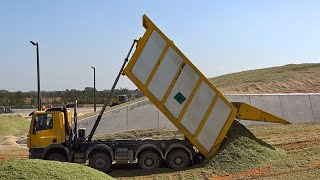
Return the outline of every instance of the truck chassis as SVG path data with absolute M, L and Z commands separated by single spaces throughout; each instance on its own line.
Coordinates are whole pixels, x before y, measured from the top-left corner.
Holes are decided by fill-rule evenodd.
M 141 169 L 148 170 L 155 169 L 161 166 L 161 161 L 165 161 L 168 167 L 175 169 L 188 167 L 193 164 L 195 157 L 201 158 L 201 155 L 195 152 L 192 144 L 187 140 L 172 139 L 168 140 L 158 140 L 144 139 L 142 140 L 122 140 L 106 141 L 100 140 L 89 142 L 79 142 L 69 147 L 65 144 L 53 144 L 45 148 L 32 148 L 29 150 L 30 154 L 30 158 L 35 158 L 60 161 L 80 163 L 86 163 L 89 159 L 89 166 L 104 172 L 110 171 L 112 163 L 121 164 L 129 164 L 138 163 Z

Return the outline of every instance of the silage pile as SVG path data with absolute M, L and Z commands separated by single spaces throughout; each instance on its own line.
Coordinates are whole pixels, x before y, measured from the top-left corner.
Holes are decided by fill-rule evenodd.
M 0 179 L 36 179 L 40 180 L 45 179 L 59 179 L 63 180 L 68 179 L 102 179 L 114 179 L 106 174 L 102 172 L 83 165 L 72 163 L 60 162 L 41 160 L 30 159 L 32 160 L 15 160 L 3 162 L 0 163 Z
M 184 139 L 184 137 L 178 130 L 174 129 L 169 129 L 161 128 L 157 129 L 155 128 L 153 129 L 146 129 L 134 130 L 130 130 L 113 133 L 101 135 L 96 135 L 92 138 L 95 140 L 108 140 L 127 139 L 135 140 L 140 139 L 149 139 L 158 140 L 177 139 Z
M 267 164 L 272 160 L 283 158 L 286 152 L 276 149 L 269 144 L 257 138 L 244 126 L 236 121 L 235 121 L 231 127 L 217 154 L 213 158 L 207 162 L 206 167 L 218 173 L 230 173 L 237 172 L 250 169 L 256 169 Z

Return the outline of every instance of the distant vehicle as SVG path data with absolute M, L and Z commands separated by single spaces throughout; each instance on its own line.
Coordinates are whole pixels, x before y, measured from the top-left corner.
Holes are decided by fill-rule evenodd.
M 5 107 L 5 113 L 12 113 L 13 112 L 11 107 L 7 107 L 6 109 Z
M 66 102 L 65 108 L 66 106 L 66 108 L 70 108 L 74 107 L 74 102 Z
M 12 113 L 13 112 L 11 107 L 0 107 L 0 114 L 7 113 Z
M 123 103 L 124 103 L 129 101 L 129 99 L 127 95 L 118 95 L 117 98 L 117 100 L 113 102 L 112 103 L 110 106 L 111 107 L 122 104 Z

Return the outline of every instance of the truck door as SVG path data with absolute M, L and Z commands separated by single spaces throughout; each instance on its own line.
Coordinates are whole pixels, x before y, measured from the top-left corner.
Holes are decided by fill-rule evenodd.
M 53 114 L 51 113 L 43 113 L 39 114 L 35 114 L 32 120 L 32 129 L 29 130 L 31 131 L 29 135 L 30 137 L 30 148 L 44 148 L 51 144 L 53 140 L 55 135 L 53 125 L 54 121 L 53 120 Z

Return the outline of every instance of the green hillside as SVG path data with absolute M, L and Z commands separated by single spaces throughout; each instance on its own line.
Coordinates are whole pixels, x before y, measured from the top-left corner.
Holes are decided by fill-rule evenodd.
M 240 94 L 249 93 L 313 93 L 320 92 L 320 63 L 313 63 L 311 64 L 291 64 L 283 66 L 266 68 L 246 71 L 228 74 L 212 78 L 208 78 L 220 91 L 226 94 L 232 94 L 236 93 Z
M 0 137 L 3 136 L 14 135 L 25 134 L 29 127 L 30 121 L 26 119 L 19 115 L 0 115 Z

